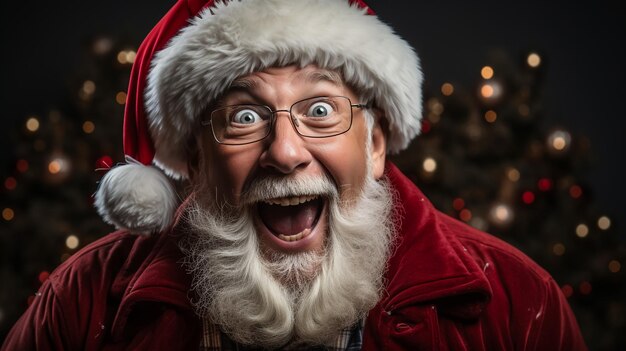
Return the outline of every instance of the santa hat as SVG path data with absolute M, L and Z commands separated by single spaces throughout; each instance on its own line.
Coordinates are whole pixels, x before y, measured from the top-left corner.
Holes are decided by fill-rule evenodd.
M 394 33 L 392 29 L 377 18 L 364 2 L 357 0 L 251 0 L 215 2 L 211 0 L 179 0 L 149 34 L 138 50 L 129 85 L 124 124 L 124 150 L 128 159 L 137 160 L 111 169 L 102 179 L 96 195 L 96 208 L 107 222 L 134 232 L 147 233 L 164 230 L 170 225 L 178 200 L 170 182 L 161 171 L 173 178 L 186 178 L 188 174 L 186 149 L 194 129 L 200 125 L 199 117 L 208 104 L 225 91 L 236 78 L 274 66 L 315 64 L 319 67 L 340 72 L 344 80 L 385 112 L 388 128 L 388 150 L 392 153 L 402 151 L 419 132 L 422 109 L 422 77 L 417 56 L 408 43 Z

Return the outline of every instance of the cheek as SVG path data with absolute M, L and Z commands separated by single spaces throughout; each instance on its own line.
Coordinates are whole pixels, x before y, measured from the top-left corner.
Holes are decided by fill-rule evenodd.
M 260 151 L 254 149 L 249 147 L 223 148 L 222 149 L 218 146 L 212 156 L 210 164 L 212 177 L 218 194 L 226 201 L 237 203 L 244 185 L 248 178 L 255 168 L 259 159 Z
M 313 152 L 314 156 L 323 166 L 329 173 L 338 185 L 342 198 L 347 199 L 352 199 L 359 195 L 367 173 L 367 163 L 365 149 L 365 144 L 360 139 L 348 134 L 333 138 L 329 138 L 327 142 L 316 147 Z

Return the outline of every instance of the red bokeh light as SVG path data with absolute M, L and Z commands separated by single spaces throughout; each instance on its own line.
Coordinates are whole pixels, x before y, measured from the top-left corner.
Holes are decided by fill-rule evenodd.
M 525 191 L 522 196 L 522 201 L 526 204 L 532 204 L 535 200 L 535 195 L 533 192 L 529 191 Z
M 553 181 L 547 178 L 541 178 L 538 182 L 538 184 L 537 184 L 540 191 L 544 191 L 545 192 L 551 190 L 553 186 Z
M 17 170 L 21 173 L 24 173 L 28 171 L 29 167 L 29 162 L 23 159 L 21 159 L 17 161 L 16 166 Z
M 48 278 L 50 274 L 48 271 L 43 271 L 39 273 L 38 278 L 38 279 L 40 283 L 44 283 Z
M 453 208 L 458 211 L 462 210 L 465 206 L 465 203 L 463 199 L 461 198 L 455 198 L 453 201 Z
M 581 294 L 586 295 L 590 294 L 592 290 L 592 286 L 589 282 L 585 281 L 581 283 L 579 287 L 579 290 Z
M 7 190 L 13 190 L 16 188 L 17 184 L 17 183 L 16 179 L 12 177 L 9 177 L 5 179 L 4 185 Z
M 578 185 L 574 185 L 569 188 L 569 193 L 572 198 L 577 199 L 581 197 L 583 193 L 583 192 L 582 188 Z
M 467 209 L 463 209 L 459 214 L 459 218 L 462 220 L 466 222 L 470 221 L 472 217 L 472 215 L 471 211 Z
M 568 284 L 561 286 L 561 289 L 563 293 L 566 298 L 570 298 L 573 294 L 574 290 L 572 286 Z

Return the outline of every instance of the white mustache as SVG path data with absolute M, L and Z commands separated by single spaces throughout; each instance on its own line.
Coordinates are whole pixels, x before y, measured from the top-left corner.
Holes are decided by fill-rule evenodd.
M 253 179 L 245 188 L 241 195 L 240 202 L 244 205 L 250 205 L 262 201 L 272 199 L 296 196 L 307 196 L 312 195 L 330 197 L 338 197 L 338 191 L 331 179 L 327 176 L 299 176 L 295 177 L 285 176 L 264 176 L 262 177 Z

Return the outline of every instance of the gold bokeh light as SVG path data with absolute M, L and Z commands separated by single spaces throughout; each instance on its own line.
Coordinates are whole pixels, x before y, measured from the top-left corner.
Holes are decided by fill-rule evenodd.
M 441 91 L 444 96 L 449 96 L 453 94 L 454 90 L 454 86 L 450 83 L 444 83 L 441 88 Z
M 95 129 L 95 125 L 93 122 L 89 121 L 85 121 L 82 126 L 83 132 L 87 134 L 89 134 L 93 133 Z
M 422 165 L 425 172 L 432 173 L 436 171 L 437 167 L 437 163 L 433 158 L 429 157 L 424 160 Z
M 531 67 L 535 68 L 539 66 L 541 63 L 541 58 L 537 53 L 533 52 L 527 56 L 527 64 Z
M 36 132 L 39 128 L 40 127 L 40 123 L 37 117 L 30 117 L 26 122 L 26 127 L 28 131 L 32 132 Z
M 481 70 L 481 74 L 482 78 L 486 79 L 490 79 L 493 77 L 494 73 L 494 71 L 492 67 L 488 66 L 484 66 Z

